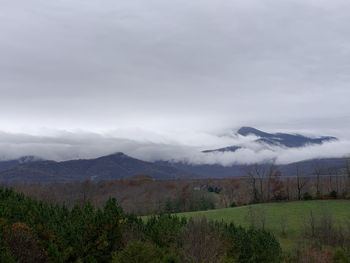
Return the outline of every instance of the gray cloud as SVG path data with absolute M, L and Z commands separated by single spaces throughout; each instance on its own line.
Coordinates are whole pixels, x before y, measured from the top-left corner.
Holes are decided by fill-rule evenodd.
M 133 145 L 138 136 L 154 136 L 141 149 L 134 145 L 133 151 L 142 155 L 155 145 L 160 144 L 171 152 L 181 153 L 206 144 L 206 134 L 215 133 L 242 125 L 248 125 L 275 130 L 288 130 L 321 134 L 333 134 L 346 140 L 350 139 L 349 73 L 350 45 L 350 2 L 343 0 L 286 0 L 190 1 L 178 0 L 167 2 L 159 0 L 102 1 L 84 0 L 69 1 L 21 0 L 0 0 L 0 128 L 8 133 L 4 138 L 10 133 L 40 134 L 40 137 L 24 137 L 34 142 L 9 146 L 10 142 L 3 140 L 3 147 L 25 153 L 38 146 L 38 153 L 44 152 L 50 156 L 51 148 L 56 147 L 52 158 L 63 159 L 96 153 L 103 154 L 125 145 Z M 117 139 L 101 136 L 106 130 L 124 130 L 126 134 Z M 51 129 L 72 131 L 68 137 L 60 135 L 52 139 L 49 135 Z M 88 130 L 88 137 L 77 138 L 76 129 Z M 92 149 L 82 153 L 81 146 Z M 148 135 L 139 130 L 149 130 Z M 216 145 L 224 144 L 214 139 Z M 195 160 L 202 160 L 200 155 Z M 255 154 L 240 153 L 251 156 Z

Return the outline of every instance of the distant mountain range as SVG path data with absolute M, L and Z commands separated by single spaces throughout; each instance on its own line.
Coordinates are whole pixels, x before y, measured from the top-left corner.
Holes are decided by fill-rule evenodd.
M 344 173 L 348 162 L 347 158 L 326 158 L 322 159 L 316 159 L 308 160 L 287 164 L 282 165 L 278 165 L 277 168 L 283 176 L 295 176 L 297 168 L 304 175 L 311 175 L 315 174 L 315 169 L 319 169 L 320 173 L 324 175 L 328 175 L 338 173 Z M 161 164 L 171 166 L 178 169 L 194 175 L 199 178 L 220 178 L 238 176 L 243 176 L 247 175 L 250 170 L 254 165 L 236 164 L 231 166 L 213 165 L 204 164 L 202 165 L 197 165 L 185 163 L 175 162 L 166 162 L 162 161 Z M 265 163 L 263 164 L 258 164 L 267 167 L 272 163 Z
M 254 136 L 258 138 L 253 141 L 256 143 L 267 146 L 277 146 L 290 148 L 294 148 L 303 147 L 309 145 L 317 145 L 327 142 L 336 141 L 337 139 L 336 137 L 326 136 L 318 137 L 314 138 L 308 137 L 298 134 L 276 133 L 269 133 L 250 127 L 242 127 L 237 131 L 237 135 L 244 136 L 244 137 L 249 136 Z M 245 147 L 238 145 L 232 145 L 234 146 L 229 146 L 217 149 L 203 151 L 204 153 L 219 152 L 234 152 Z
M 0 161 L 0 172 L 2 172 L 11 169 L 20 165 L 34 162 L 43 160 L 39 158 L 34 156 L 24 156 L 18 159 L 4 161 Z
M 39 182 L 43 183 L 54 182 L 93 180 L 106 180 L 126 178 L 141 175 L 149 175 L 156 179 L 171 179 L 184 177 L 191 177 L 190 173 L 181 171 L 174 167 L 144 161 L 133 158 L 122 153 L 113 154 L 94 159 L 74 160 L 61 162 L 49 161 L 36 161 L 21 163 L 19 160 L 15 166 L 16 161 L 7 161 L 3 166 L 0 161 L 0 167 L 8 167 L 8 169 L 3 169 L 0 173 L 0 182 Z
M 179 162 L 164 161 L 148 162 L 133 158 L 122 153 L 117 153 L 93 159 L 72 160 L 60 162 L 44 160 L 31 156 L 26 156 L 16 160 L 4 161 L 0 161 L 0 182 L 5 183 L 25 182 L 26 183 L 43 183 L 94 180 L 98 181 L 128 178 L 141 175 L 150 176 L 156 179 L 197 178 L 209 177 L 216 178 L 234 176 L 241 176 L 246 174 L 250 166 L 248 165 L 238 164 L 230 166 L 212 165 L 197 165 Z M 303 147 L 309 145 L 315 145 L 336 140 L 338 138 L 327 136 L 312 138 L 297 134 L 275 133 L 268 133 L 249 127 L 243 127 L 236 132 L 240 136 L 255 136 L 254 142 L 267 147 L 276 146 L 290 148 Z M 325 174 L 331 171 L 340 171 L 346 167 L 346 158 L 330 158 L 319 160 L 310 160 L 284 165 L 279 165 L 278 168 L 284 175 L 294 176 L 297 166 L 302 170 L 304 174 L 312 174 L 315 166 L 321 163 Z M 202 153 L 224 152 L 229 151 L 233 153 L 245 145 L 234 145 L 218 149 L 205 151 Z

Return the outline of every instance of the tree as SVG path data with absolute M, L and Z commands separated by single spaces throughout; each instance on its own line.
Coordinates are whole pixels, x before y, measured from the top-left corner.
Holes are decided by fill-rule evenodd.
M 306 185 L 308 180 L 303 176 L 301 171 L 299 167 L 299 165 L 297 165 L 296 168 L 296 172 L 297 188 L 297 192 L 298 200 L 301 200 L 302 198 L 302 191 Z
M 148 242 L 134 241 L 129 244 L 126 248 L 118 253 L 115 253 L 112 260 L 112 263 L 156 263 L 175 262 L 179 262 L 177 258 L 173 257 L 171 262 L 171 255 L 167 255 L 166 251 L 158 247 L 153 244 Z
M 350 178 L 350 157 L 346 159 L 346 173 L 349 178 Z
M 228 207 L 235 203 L 236 193 L 240 186 L 240 183 L 238 179 L 229 179 L 225 184 L 223 191 L 223 195 L 222 195 L 225 207 Z
M 264 200 L 264 194 L 263 181 L 265 177 L 266 170 L 264 166 L 262 165 L 256 164 L 252 166 L 251 166 L 248 172 L 248 179 L 251 186 L 252 196 L 252 203 L 256 203 L 260 202 Z M 259 185 L 256 184 L 259 183 Z
M 284 184 L 282 180 L 281 179 L 281 174 L 278 170 L 271 175 L 269 177 L 269 188 L 273 196 L 273 199 L 279 201 L 277 200 L 282 200 L 286 199 L 284 189 Z
M 279 177 L 281 174 L 277 169 L 273 162 L 268 168 L 267 183 L 267 190 L 266 188 L 267 195 L 267 200 L 270 201 L 271 199 L 270 195 L 272 192 L 273 197 L 275 200 L 279 200 L 280 198 L 276 197 L 279 195 L 280 197 L 283 190 L 283 184 L 279 179 Z
M 319 198 L 321 194 L 320 187 L 320 177 L 322 173 L 322 171 L 323 169 L 320 161 L 315 161 L 313 164 L 313 169 L 314 173 L 316 176 L 316 197 Z
M 217 228 L 214 224 L 209 223 L 205 218 L 203 218 L 197 221 L 190 220 L 186 226 L 182 235 L 183 249 L 183 254 L 186 262 L 206 262 L 211 263 L 219 262 L 225 253 L 225 244 Z
M 5 230 L 5 234 L 4 236 L 5 242 L 9 249 L 10 254 L 19 262 L 36 263 L 47 262 L 47 257 L 45 252 L 39 245 L 38 239 L 35 234 L 29 226 L 23 223 L 16 223 L 11 225 L 9 229 Z

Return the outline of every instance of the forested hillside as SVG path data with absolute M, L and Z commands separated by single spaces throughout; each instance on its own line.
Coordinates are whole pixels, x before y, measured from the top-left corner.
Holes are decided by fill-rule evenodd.
M 263 230 L 251 229 L 247 230 L 230 224 L 209 222 L 203 219 L 197 221 L 182 219 L 168 215 L 153 217 L 145 221 L 131 215 L 126 215 L 114 199 L 108 200 L 102 209 L 96 209 L 89 203 L 69 209 L 64 206 L 50 205 L 29 198 L 8 189 L 0 189 L 0 262 L 110 262 L 224 262 L 279 262 L 281 258 L 281 250 L 279 244 L 271 234 Z

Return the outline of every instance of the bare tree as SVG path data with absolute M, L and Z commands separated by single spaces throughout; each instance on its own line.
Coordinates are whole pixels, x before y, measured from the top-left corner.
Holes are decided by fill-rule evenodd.
M 238 179 L 229 179 L 225 184 L 223 193 L 225 193 L 221 196 L 223 196 L 223 202 L 225 206 L 226 207 L 231 206 L 235 201 L 236 196 L 236 192 L 239 188 L 240 187 L 240 183 Z
M 346 157 L 345 170 L 345 175 L 346 175 L 344 187 L 344 193 L 345 193 L 349 192 L 350 188 L 350 157 L 348 157 L 347 159 Z
M 322 173 L 322 167 L 320 162 L 319 161 L 315 161 L 313 164 L 313 169 L 314 173 L 316 176 L 316 196 L 319 197 L 320 197 L 321 194 L 320 189 L 320 177 Z
M 305 187 L 307 183 L 307 179 L 303 176 L 301 171 L 300 170 L 299 166 L 297 164 L 296 169 L 296 174 L 297 184 L 297 188 L 298 200 L 300 200 L 302 199 L 301 196 L 303 188 Z
M 269 165 L 268 170 L 267 187 L 266 191 L 267 195 L 267 200 L 268 202 L 271 198 L 270 199 L 271 188 L 271 184 L 276 182 L 276 176 L 278 173 L 277 168 L 274 163 L 271 163 L 271 165 Z
M 328 180 L 327 189 L 329 193 L 334 190 L 336 190 L 338 193 L 337 180 L 337 169 L 333 168 L 329 168 L 328 171 L 329 176 Z M 335 187 L 333 187 L 334 183 L 334 178 L 336 182 Z
M 224 254 L 224 242 L 218 233 L 218 232 L 214 225 L 209 222 L 204 218 L 196 221 L 192 220 L 189 221 L 182 235 L 184 262 L 206 262 L 211 263 L 220 262 Z
M 346 159 L 346 174 L 350 179 L 350 157 Z
M 268 186 L 269 191 L 272 195 L 273 200 L 285 200 L 286 198 L 284 182 L 281 179 L 282 174 L 277 170 L 272 174 L 274 175 L 269 176 L 269 188 Z M 271 200 L 270 197 L 269 200 Z
M 262 165 L 256 164 L 252 166 L 251 166 L 248 172 L 249 183 L 250 183 L 252 191 L 252 198 L 254 203 L 264 201 L 264 181 L 266 173 L 266 168 Z
M 257 180 L 256 176 L 254 172 L 253 173 L 251 168 L 248 172 L 248 182 L 250 186 L 251 190 L 251 200 L 254 204 L 255 203 L 259 201 L 258 194 L 257 184 Z
M 288 176 L 285 180 L 285 184 L 286 196 L 287 200 L 290 200 L 291 199 L 290 192 L 290 181 L 291 181 L 289 177 Z

